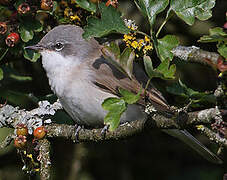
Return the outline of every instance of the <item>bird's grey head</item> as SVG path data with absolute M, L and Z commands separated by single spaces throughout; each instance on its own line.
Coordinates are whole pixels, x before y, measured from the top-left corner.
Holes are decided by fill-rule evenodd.
M 96 40 L 92 38 L 89 40 L 84 40 L 82 36 L 83 32 L 84 32 L 83 29 L 75 25 L 60 25 L 54 28 L 45 35 L 38 44 L 31 46 L 26 47 L 26 48 L 40 51 L 42 55 L 47 51 L 50 53 L 55 52 L 56 54 L 60 54 L 66 58 L 68 56 L 73 56 L 77 58 L 84 59 L 90 54 L 95 53 L 100 47 L 100 46 Z

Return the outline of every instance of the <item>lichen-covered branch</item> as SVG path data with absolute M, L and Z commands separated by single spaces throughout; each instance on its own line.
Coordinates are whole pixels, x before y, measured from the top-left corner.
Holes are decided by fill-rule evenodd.
M 227 147 L 227 142 L 226 138 L 221 137 L 219 134 L 214 132 L 208 128 L 204 126 L 200 126 L 199 130 L 212 141 L 220 145 L 221 146 L 225 146 L 226 149 Z
M 39 149 L 40 151 L 39 158 L 41 166 L 40 167 L 40 176 L 41 180 L 49 180 L 50 178 L 50 170 L 51 166 L 50 153 L 50 142 L 46 139 L 44 139 L 39 141 L 40 148 Z
M 189 47 L 183 46 L 179 46 L 172 50 L 172 52 L 176 58 L 177 57 L 182 60 L 188 62 L 195 62 L 209 65 L 216 69 L 220 70 L 222 72 L 227 70 L 227 64 L 226 62 L 218 53 L 206 51 L 194 46 Z
M 148 119 L 140 120 L 124 124 L 118 127 L 115 131 L 106 133 L 105 140 L 123 138 L 127 137 L 132 136 L 146 129 L 157 128 L 163 129 L 170 128 L 185 128 L 188 126 L 204 124 L 209 124 L 213 123 L 216 118 L 222 120 L 221 113 L 218 108 L 211 108 L 195 112 L 187 113 L 187 118 L 167 117 L 166 116 L 152 111 L 146 113 L 150 114 Z M 50 115 L 54 115 L 56 110 L 61 108 L 58 101 L 52 105 L 46 102 L 44 103 L 40 103 L 40 107 L 33 110 L 32 111 L 20 110 L 9 105 L 3 106 L 0 110 L 0 115 L 2 118 L 0 119 L 1 127 L 11 127 L 15 128 L 17 124 L 23 123 L 27 125 L 29 129 L 35 129 L 36 126 L 44 124 L 47 130 L 47 137 L 60 137 L 71 138 L 73 141 L 75 138 L 75 126 L 65 125 L 67 124 L 62 124 L 44 123 L 48 120 L 42 119 L 46 114 Z M 102 128 L 98 129 L 83 129 L 79 132 L 79 136 L 80 142 L 89 141 L 102 141 L 103 137 L 101 136 L 101 132 Z M 149 111 L 148 107 L 145 111 Z

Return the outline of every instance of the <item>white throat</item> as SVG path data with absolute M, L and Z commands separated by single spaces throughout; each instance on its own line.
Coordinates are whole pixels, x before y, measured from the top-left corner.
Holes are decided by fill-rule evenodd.
M 81 60 L 71 56 L 63 57 L 59 52 L 51 51 L 46 50 L 41 52 L 42 58 L 42 64 L 45 70 L 46 70 L 47 76 L 49 80 L 49 85 L 50 83 L 51 88 L 57 95 L 61 95 L 63 93 L 64 89 L 63 87 L 67 87 L 64 85 L 67 84 L 70 78 L 69 77 L 71 74 L 72 69 L 74 69 L 81 64 Z

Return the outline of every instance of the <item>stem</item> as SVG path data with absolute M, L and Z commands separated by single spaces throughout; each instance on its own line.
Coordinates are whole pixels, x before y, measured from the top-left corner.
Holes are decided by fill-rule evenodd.
M 159 35 L 159 34 L 164 26 L 167 22 L 173 15 L 174 14 L 170 14 L 168 17 L 168 14 L 164 21 L 159 28 L 156 34 L 156 37 L 160 36 Z

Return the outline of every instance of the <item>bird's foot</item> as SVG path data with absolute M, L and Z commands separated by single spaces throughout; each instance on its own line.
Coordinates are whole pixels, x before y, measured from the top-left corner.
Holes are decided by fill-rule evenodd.
M 108 132 L 109 126 L 110 125 L 105 125 L 103 129 L 101 131 L 101 135 L 104 140 L 107 132 Z
M 77 143 L 79 143 L 79 132 L 82 128 L 83 127 L 79 125 L 75 125 L 75 135 L 74 133 L 75 140 L 73 140 Z

